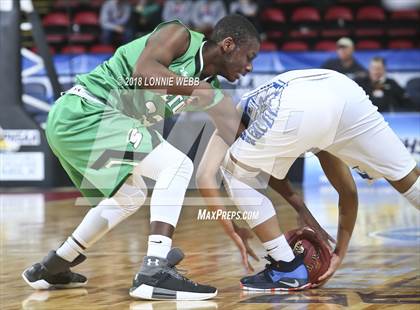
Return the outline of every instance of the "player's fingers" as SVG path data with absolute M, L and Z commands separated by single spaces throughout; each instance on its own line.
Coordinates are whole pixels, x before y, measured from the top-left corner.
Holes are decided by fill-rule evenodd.
M 259 261 L 259 259 L 257 255 L 256 255 L 254 251 L 249 244 L 246 238 L 245 240 L 244 238 L 243 242 L 245 246 L 247 254 L 248 254 L 257 261 Z
M 242 262 L 244 266 L 247 270 L 247 272 L 251 272 L 254 271 L 252 267 L 249 263 L 248 260 L 248 256 L 247 249 L 243 241 L 237 233 L 233 233 L 231 236 L 231 237 L 235 243 L 239 250 L 242 258 Z
M 334 269 L 330 267 L 325 273 L 318 278 L 318 282 L 321 282 L 327 279 L 332 276 L 335 270 Z
M 324 239 L 319 241 L 323 244 L 329 249 L 330 253 L 334 252 L 333 251 L 333 247 L 330 243 L 328 238 L 327 237 Z
M 258 256 L 257 256 L 252 248 L 247 244 L 246 247 L 247 247 L 247 251 L 250 256 L 257 261 L 259 261 L 259 260 Z
M 247 272 L 253 272 L 254 270 L 250 263 L 249 264 L 247 250 L 245 249 L 244 248 L 241 252 L 242 260 L 243 264 L 247 270 Z
M 327 283 L 327 280 L 324 281 L 320 282 L 318 282 L 316 283 L 311 285 L 311 288 L 317 288 L 321 287 Z

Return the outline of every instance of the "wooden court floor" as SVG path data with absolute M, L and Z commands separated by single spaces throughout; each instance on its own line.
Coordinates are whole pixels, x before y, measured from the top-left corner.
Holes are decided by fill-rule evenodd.
M 139 310 L 184 309 L 342 309 L 346 308 L 363 309 L 382 309 L 387 308 L 420 309 L 420 219 L 419 212 L 409 205 L 389 187 L 359 189 L 360 199 L 359 214 L 350 249 L 340 269 L 324 288 L 292 293 L 270 294 L 246 294 L 240 291 L 238 281 L 245 273 L 240 263 L 240 256 L 234 245 L 225 235 L 216 221 L 197 221 L 198 207 L 189 205 L 184 207 L 174 238 L 174 246 L 180 247 L 187 255 L 180 267 L 188 270 L 188 276 L 194 280 L 216 286 L 219 290 L 218 297 L 210 301 L 188 302 L 158 301 L 154 302 L 134 300 L 127 295 L 132 279 L 145 253 L 148 228 L 149 207 L 145 206 L 136 214 L 121 224 L 87 252 L 88 260 L 75 269 L 89 278 L 88 287 L 81 289 L 41 291 L 34 291 L 23 282 L 21 272 L 35 261 L 39 261 L 50 249 L 55 248 L 71 233 L 87 211 L 87 207 L 74 205 L 73 193 L 65 192 L 49 194 L 8 192 L 0 195 L 0 217 L 1 221 L 0 240 L 1 255 L 0 260 L 0 309 L 135 309 Z M 318 220 L 330 233 L 335 233 L 337 213 L 335 194 L 328 188 L 304 189 L 305 196 Z M 283 202 L 279 195 L 271 191 L 270 196 L 276 204 L 282 228 L 286 230 L 296 227 L 297 223 L 294 211 Z M 251 244 L 260 256 L 264 255 L 263 249 L 255 238 Z M 264 258 L 253 266 L 260 271 L 265 263 Z M 192 191 L 188 197 L 197 195 Z

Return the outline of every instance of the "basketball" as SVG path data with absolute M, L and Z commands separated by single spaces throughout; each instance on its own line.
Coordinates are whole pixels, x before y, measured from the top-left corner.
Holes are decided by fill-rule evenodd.
M 317 279 L 327 271 L 329 267 L 331 256 L 329 248 L 323 243 L 319 239 L 314 231 L 309 228 L 305 228 L 301 234 L 297 234 L 300 229 L 296 229 L 286 232 L 285 236 L 295 255 L 304 254 L 304 263 L 308 270 L 311 284 L 317 283 Z

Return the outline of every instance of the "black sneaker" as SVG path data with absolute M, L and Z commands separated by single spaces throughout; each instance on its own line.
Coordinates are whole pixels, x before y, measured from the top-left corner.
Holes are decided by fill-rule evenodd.
M 157 257 L 149 256 L 144 257 L 143 264 L 139 273 L 137 273 L 133 281 L 133 285 L 129 292 L 130 296 L 143 299 L 152 300 L 203 300 L 212 298 L 217 295 L 217 289 L 213 287 L 199 284 L 192 281 L 179 273 L 175 266 L 185 257 L 181 250 L 177 248 L 173 248 L 168 254 L 166 259 Z
M 80 274 L 72 272 L 69 268 L 81 263 L 86 257 L 81 254 L 71 263 L 65 260 L 56 254 L 55 251 L 50 251 L 48 255 L 43 260 L 41 263 L 37 263 L 26 269 L 22 274 L 23 279 L 34 289 L 43 290 L 51 288 L 75 288 L 85 286 L 87 283 L 87 278 Z

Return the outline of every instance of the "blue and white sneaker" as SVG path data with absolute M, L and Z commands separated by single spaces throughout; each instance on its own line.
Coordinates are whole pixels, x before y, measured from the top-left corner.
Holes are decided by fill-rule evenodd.
M 312 283 L 309 283 L 309 274 L 307 269 L 303 262 L 303 254 L 296 256 L 294 260 L 290 262 L 276 261 L 270 256 L 265 257 L 270 263 L 266 265 L 264 270 L 255 275 L 245 277 L 240 280 L 242 289 L 245 290 L 270 292 L 277 291 L 281 291 L 302 290 L 310 287 Z

